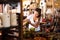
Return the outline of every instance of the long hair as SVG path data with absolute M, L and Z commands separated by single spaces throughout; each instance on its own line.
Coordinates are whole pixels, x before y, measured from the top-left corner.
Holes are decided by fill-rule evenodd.
M 41 9 L 40 8 L 36 8 L 35 11 L 37 11 L 39 15 L 37 16 L 40 17 L 41 17 Z

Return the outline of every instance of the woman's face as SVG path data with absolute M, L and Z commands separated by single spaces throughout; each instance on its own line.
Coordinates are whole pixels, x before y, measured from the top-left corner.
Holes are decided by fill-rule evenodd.
M 34 11 L 34 16 L 37 17 L 39 16 L 39 13 L 36 11 Z

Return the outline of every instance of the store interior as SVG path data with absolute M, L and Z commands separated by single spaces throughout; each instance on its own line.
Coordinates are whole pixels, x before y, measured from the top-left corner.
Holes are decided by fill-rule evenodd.
M 1 0 L 0 3 L 0 40 L 60 40 L 60 0 Z
M 60 33 L 59 29 L 60 30 L 59 26 L 60 28 L 59 24 L 60 26 L 60 0 L 23 0 L 23 10 L 22 8 L 23 12 L 23 30 L 24 36 L 23 37 L 28 40 L 30 37 L 30 40 L 34 39 L 35 40 L 60 40 L 59 36 L 58 36 Z M 36 11 L 36 9 L 39 10 L 37 8 L 41 9 L 41 11 L 38 12 L 37 10 L 38 13 L 40 12 L 40 20 L 39 24 L 38 23 L 36 20 L 37 19 L 36 16 L 37 15 L 35 11 Z M 38 27 L 36 27 L 36 26 L 38 24 L 39 26 L 40 24 L 39 28 L 40 27 L 40 31 Z M 37 22 L 37 24 L 36 24 L 35 22 Z M 32 17 L 32 15 L 33 15 L 33 16 Z M 25 22 L 25 20 L 26 20 L 26 21 Z M 33 24 L 33 25 L 32 26 L 32 24 Z M 56 37 L 56 38 L 55 39 L 55 37 Z

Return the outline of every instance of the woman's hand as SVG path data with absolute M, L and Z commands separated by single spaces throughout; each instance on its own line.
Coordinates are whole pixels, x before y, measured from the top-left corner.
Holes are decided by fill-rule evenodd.
M 30 24 L 36 28 L 38 27 L 38 24 L 32 24 L 30 20 L 28 20 L 29 24 Z
M 28 20 L 28 23 L 31 24 L 31 22 L 32 21 Z

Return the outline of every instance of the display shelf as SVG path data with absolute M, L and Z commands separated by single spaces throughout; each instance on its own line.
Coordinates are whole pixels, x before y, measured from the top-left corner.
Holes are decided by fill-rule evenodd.
M 3 27 L 0 28 L 0 31 L 2 31 L 2 37 L 1 35 L 2 39 L 3 40 L 7 40 L 9 36 L 9 40 L 10 40 L 11 36 L 14 40 L 15 37 L 17 40 L 22 40 L 21 35 L 22 34 L 21 31 L 21 24 L 20 20 L 21 22 L 20 17 L 20 13 L 16 13 L 17 17 L 18 26 L 15 26 Z M 0 3 L 1 4 L 11 3 L 15 3 L 19 2 L 22 3 L 22 1 L 20 0 L 1 0 Z M 18 33 L 18 36 L 16 36 L 13 34 L 14 32 Z M 17 30 L 11 30 L 15 28 Z M 13 35 L 8 35 L 11 34 Z
M 2 29 L 2 35 L 3 33 L 2 37 L 3 36 L 2 38 L 3 40 L 8 38 L 9 37 L 16 38 L 17 40 L 21 39 L 19 37 L 21 36 L 15 36 L 14 33 L 15 32 L 19 34 L 17 35 L 21 34 L 18 32 L 20 32 L 19 27 L 20 29 L 20 25 L 19 21 L 18 22 L 19 25 L 17 26 L 13 26 L 0 28 L 1 31 Z M 14 28 L 15 28 L 15 29 L 14 30 Z M 9 35 L 10 34 L 12 35 Z

